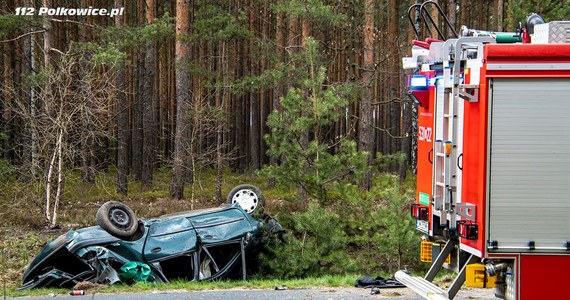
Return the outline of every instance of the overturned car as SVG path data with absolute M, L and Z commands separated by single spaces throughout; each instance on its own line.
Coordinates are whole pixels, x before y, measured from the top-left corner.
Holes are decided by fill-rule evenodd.
M 252 214 L 259 215 L 265 202 L 262 192 L 254 185 L 239 185 L 229 193 L 227 206 L 223 207 L 182 212 L 151 219 L 138 219 L 132 210 L 122 202 L 108 201 L 100 207 L 96 216 L 98 226 L 72 230 L 60 236 L 46 245 L 25 270 L 22 289 L 41 287 L 71 287 L 80 282 L 87 281 L 95 283 L 110 284 L 122 281 L 139 280 L 162 282 L 177 279 L 193 281 L 213 280 L 237 273 L 242 279 L 246 280 L 246 262 L 249 254 L 259 246 L 264 233 L 280 233 L 284 230 L 274 219 L 265 215 L 259 219 L 254 218 Z

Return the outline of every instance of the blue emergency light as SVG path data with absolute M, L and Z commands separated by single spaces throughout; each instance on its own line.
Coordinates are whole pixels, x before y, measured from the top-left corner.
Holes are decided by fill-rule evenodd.
M 409 86 L 411 90 L 427 90 L 428 88 L 428 84 L 429 82 L 427 77 L 423 75 L 411 75 L 409 79 Z
M 429 83 L 428 77 L 421 75 L 411 75 L 408 79 L 408 83 L 409 89 L 407 93 L 407 96 L 420 106 L 425 107 L 423 108 L 428 108 L 429 104 L 429 93 L 428 89 Z

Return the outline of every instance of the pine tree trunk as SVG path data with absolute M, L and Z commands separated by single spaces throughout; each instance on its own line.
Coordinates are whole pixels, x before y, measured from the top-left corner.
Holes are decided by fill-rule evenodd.
M 216 179 L 216 203 L 223 203 L 222 196 L 223 163 L 222 151 L 223 141 L 223 130 L 224 122 L 221 118 L 215 119 L 216 127 L 216 135 L 215 139 L 216 143 L 216 172 L 217 170 Z M 226 42 L 224 40 L 218 44 L 218 55 L 219 59 L 216 60 L 218 70 L 221 70 L 221 79 L 223 86 L 225 86 L 227 77 L 226 60 Z M 223 110 L 224 108 L 225 88 L 218 88 L 216 91 L 216 109 Z
M 143 129 L 144 123 L 143 119 L 144 109 L 144 78 L 145 80 L 144 71 L 144 53 L 139 48 L 136 52 L 136 81 L 134 81 L 134 88 L 135 94 L 133 100 L 133 117 L 132 140 L 132 173 L 137 180 L 142 180 L 143 159 L 143 144 L 144 134 Z M 137 0 L 137 21 L 139 25 L 144 24 L 145 20 L 144 10 L 145 2 L 144 0 Z
M 461 19 L 460 23 L 469 27 L 469 28 L 473 28 L 473 24 L 471 24 L 471 16 L 470 11 L 471 13 L 471 8 L 473 5 L 470 1 L 466 1 L 461 3 L 462 4 L 460 12 L 461 12 Z
M 265 88 L 260 91 L 260 105 L 259 109 L 260 123 L 259 129 L 258 136 L 260 151 L 260 167 L 268 162 L 267 149 L 267 145 L 265 142 L 263 137 L 268 133 L 267 118 L 270 112 L 270 106 L 272 101 L 271 94 L 271 90 Z M 261 27 L 261 31 L 263 36 L 271 36 L 270 26 L 271 26 L 270 22 L 266 22 L 260 18 Z M 262 17 L 268 16 L 269 4 L 269 0 L 263 0 L 263 4 L 260 9 Z M 268 67 L 268 59 L 264 56 L 262 61 L 260 62 L 259 73 L 263 74 Z
M 165 147 L 165 157 L 171 158 L 174 152 L 174 137 L 176 125 L 175 119 L 176 105 L 176 82 L 175 53 L 176 38 L 170 39 L 169 45 L 168 74 L 167 78 L 168 86 L 168 116 L 166 119 L 168 124 L 168 148 Z M 170 1 L 170 15 L 176 16 L 176 1 Z
M 457 17 L 456 12 L 457 4 L 457 0 L 450 0 L 448 3 L 448 19 L 451 24 L 456 31 L 457 31 L 456 21 Z M 452 36 L 452 32 L 448 32 L 448 37 L 450 37 Z
M 307 51 L 307 43 L 309 35 L 309 26 L 307 17 L 303 17 L 301 21 L 301 39 L 300 43 L 303 51 Z M 300 144 L 303 149 L 307 149 L 309 145 L 309 134 L 308 129 L 304 129 L 301 135 L 300 140 Z M 298 188 L 298 193 L 299 197 L 305 199 L 308 195 L 306 188 L 301 184 Z M 308 101 L 309 95 L 309 91 L 306 87 L 303 90 L 303 101 Z M 307 66 L 306 72 L 311 72 L 314 70 L 309 70 Z M 318 136 L 314 139 L 318 141 L 319 137 Z
M 285 39 L 286 29 L 284 19 L 284 14 L 280 12 L 276 16 L 276 27 L 275 31 L 276 37 L 276 62 L 274 67 L 277 68 L 280 64 L 284 63 L 284 57 Z M 283 94 L 283 87 L 277 82 L 275 82 L 275 86 L 273 90 L 272 105 L 272 111 L 275 112 L 280 110 L 281 108 L 280 98 Z M 279 163 L 279 158 L 271 155 L 269 165 L 275 165 Z M 275 178 L 270 176 L 268 184 L 270 189 L 274 188 L 275 184 Z
M 494 26 L 494 30 L 498 32 L 501 32 L 505 30 L 504 27 L 504 19 L 505 1 L 503 0 L 495 0 L 495 6 L 494 4 L 495 9 L 493 14 L 495 23 Z
M 417 136 L 417 105 L 414 103 L 407 103 L 408 115 L 409 128 L 410 136 L 408 137 L 410 148 L 407 153 L 408 157 L 408 162 L 411 167 L 411 172 L 416 175 L 417 165 L 417 138 L 413 138 Z M 408 41 L 411 41 L 416 38 L 415 33 L 410 26 L 408 34 Z M 450 23 L 455 27 L 457 17 L 455 12 L 453 22 L 450 18 Z M 456 9 L 456 0 L 453 0 L 454 4 L 448 9 L 451 11 Z M 408 52 L 410 51 L 408 47 Z
M 125 88 L 125 66 L 123 65 L 119 67 L 117 77 L 117 115 L 116 113 L 117 123 L 117 192 L 123 195 L 127 195 L 128 191 L 128 142 L 129 122 L 126 99 Z M 115 26 L 119 28 L 124 28 L 124 21 L 123 16 L 115 16 Z M 115 0 L 115 7 L 123 7 L 124 0 Z
M 12 45 L 5 43 L 0 43 L 2 53 L 6 53 L 8 55 L 2 55 L 1 60 L 2 58 L 3 72 L 3 77 L 1 82 L 4 88 L 0 89 L 0 94 L 2 98 L 2 120 L 3 126 L 2 130 L 7 137 L 6 142 L 6 147 L 2 148 L 1 156 L 12 161 L 13 157 L 12 153 L 15 145 L 13 130 L 12 105 L 14 97 L 7 91 L 13 90 L 13 83 L 11 75 L 14 71 L 11 63 L 13 58 L 12 54 L 13 50 Z
M 84 138 L 81 142 L 81 148 L 82 155 L 81 153 L 82 168 L 81 170 L 82 180 L 87 183 L 91 183 L 91 184 L 95 183 L 95 165 L 94 160 L 95 156 L 96 144 L 93 137 L 89 136 Z
M 0 89 L 0 132 L 7 133 L 7 121 L 6 106 L 7 98 L 4 89 Z M 8 149 L 10 143 L 9 139 L 5 138 L 6 139 L 0 139 L 0 159 L 7 159 L 6 153 L 7 155 L 6 149 Z M 4 59 L 0 55 L 0 84 L 4 85 L 4 81 L 6 76 L 5 69 Z M 4 47 L 4 43 L 0 43 L 0 53 L 5 53 Z M 0 13 L 4 13 L 2 8 L 4 7 L 0 6 Z
M 362 81 L 363 87 L 362 96 L 360 100 L 360 112 L 358 145 L 359 150 L 367 152 L 369 160 L 373 160 L 374 150 L 374 145 L 373 112 L 372 104 L 374 95 L 374 83 L 373 79 L 374 75 L 374 41 L 375 37 L 374 30 L 374 13 L 375 9 L 374 0 L 365 0 L 363 43 L 363 60 Z M 371 185 L 371 174 L 369 172 L 360 185 L 365 189 L 369 189 Z
M 23 164 L 26 171 L 22 174 L 22 178 L 25 182 L 35 177 L 35 134 L 34 127 L 35 119 L 30 116 L 30 124 L 24 127 L 24 131 L 22 133 L 25 145 L 23 148 Z M 22 62 L 22 71 L 21 76 L 25 78 L 31 76 L 35 66 L 35 61 L 33 55 L 33 47 L 35 46 L 33 34 L 22 40 L 22 57 L 26 60 Z M 34 92 L 33 88 L 26 89 L 22 88 L 21 89 L 23 103 L 30 115 L 36 112 L 33 105 L 34 97 Z M 2 132 L 1 127 L 0 132 Z
M 154 70 L 155 66 L 155 43 L 152 41 L 147 41 L 145 47 L 144 70 L 143 79 L 143 95 L 142 99 L 143 105 L 143 147 L 142 176 L 141 181 L 144 186 L 150 186 L 152 182 L 152 173 L 154 158 L 154 142 L 156 133 L 154 131 L 154 111 L 153 107 L 154 99 L 154 80 L 155 74 Z M 146 23 L 151 25 L 155 17 L 154 9 L 155 10 L 154 0 L 146 0 Z
M 245 119 L 246 121 L 247 116 L 245 107 L 247 102 L 246 100 L 247 94 L 239 96 L 235 101 L 235 130 L 234 134 L 235 146 L 237 150 L 238 156 L 236 167 L 239 172 L 243 171 L 247 165 L 247 155 L 246 148 L 247 136 L 246 131 L 247 129 Z M 240 45 L 239 57 L 241 57 L 241 63 L 236 64 L 239 69 L 237 76 L 240 78 L 245 76 L 245 70 L 248 66 L 243 63 L 247 61 L 247 54 L 244 54 L 245 50 L 244 44 Z
M 260 124 L 259 108 L 260 102 L 260 94 L 259 89 L 253 89 L 249 90 L 249 113 L 247 118 L 249 127 L 249 170 L 258 170 L 260 166 L 259 156 L 260 158 L 260 138 L 259 140 Z M 254 43 L 250 43 L 248 50 L 248 57 L 250 74 L 248 75 L 255 77 L 259 75 L 259 59 L 256 58 L 258 49 L 254 48 Z M 249 3 L 250 7 L 249 24 L 249 30 L 254 33 L 260 29 L 256 21 L 259 16 L 258 14 L 259 8 L 257 5 L 257 0 L 250 0 Z
M 46 66 L 51 63 L 51 50 L 54 38 L 54 28 L 49 16 L 45 15 L 43 25 L 45 31 L 44 34 L 44 43 L 43 47 L 44 55 L 44 65 Z M 42 0 L 42 6 L 47 8 L 51 7 L 51 0 Z
M 31 146 L 30 144 L 31 160 L 30 173 L 33 179 L 36 177 L 39 169 L 38 160 L 37 137 L 35 128 L 36 100 L 36 92 L 33 87 L 29 87 L 30 113 L 31 118 L 30 131 L 30 138 Z M 29 51 L 30 71 L 30 76 L 34 74 L 37 67 L 35 52 L 36 38 L 35 34 L 31 34 L 29 38 L 30 47 Z M 29 0 L 30 5 L 33 5 L 33 0 Z M 30 32 L 34 30 L 33 28 L 30 28 Z
M 22 71 L 23 67 L 24 55 L 21 50 L 21 45 L 19 41 L 15 43 L 12 62 L 14 75 L 13 73 L 13 98 L 14 108 L 15 108 L 22 103 L 27 109 L 28 107 L 21 89 L 23 82 Z M 16 159 L 18 164 L 22 165 L 26 162 L 24 157 L 26 137 L 25 133 L 26 121 L 17 114 L 14 114 L 13 128 L 12 131 L 14 137 L 16 149 L 13 151 L 14 159 Z
M 397 40 L 397 39 L 391 37 L 398 37 L 398 23 L 399 19 L 398 10 L 398 0 L 389 0 L 389 15 L 388 36 L 390 37 L 389 42 L 389 66 L 390 74 L 389 83 L 390 81 L 388 96 L 389 101 L 400 97 L 400 91 L 399 87 L 400 77 L 399 75 L 400 71 L 400 63 Z M 390 113 L 388 126 L 386 127 L 393 136 L 400 136 L 400 105 L 391 101 L 390 106 Z M 395 138 L 391 138 L 389 153 L 393 153 L 400 151 L 399 140 Z
M 189 92 L 191 88 L 190 76 L 186 65 L 189 61 L 190 57 L 190 48 L 187 42 L 180 39 L 189 34 L 190 30 L 189 15 L 189 0 L 176 0 L 176 34 L 177 38 L 175 47 L 176 73 L 176 127 L 174 147 L 172 176 L 170 184 L 170 196 L 176 199 L 182 199 L 184 195 L 185 176 L 188 168 L 187 161 L 188 159 L 186 150 L 189 140 L 189 132 L 191 124 L 190 112 L 191 106 L 191 102 Z

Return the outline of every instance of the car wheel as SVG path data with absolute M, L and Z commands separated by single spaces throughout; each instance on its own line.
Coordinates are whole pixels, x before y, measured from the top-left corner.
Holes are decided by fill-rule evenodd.
M 137 232 L 138 226 L 138 220 L 134 212 L 126 205 L 117 201 L 108 201 L 99 208 L 96 215 L 97 224 L 110 234 L 122 239 L 129 239 Z
M 227 200 L 228 204 L 233 204 L 238 203 L 243 210 L 248 214 L 252 214 L 260 208 L 264 207 L 265 203 L 265 199 L 260 189 L 253 185 L 247 184 L 243 184 L 237 186 L 232 189 L 228 195 Z

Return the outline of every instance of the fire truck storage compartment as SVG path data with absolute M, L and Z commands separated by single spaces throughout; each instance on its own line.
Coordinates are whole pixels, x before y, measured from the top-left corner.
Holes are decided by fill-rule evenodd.
M 488 220 L 488 243 L 490 252 L 557 252 L 568 253 L 570 237 L 570 204 L 568 200 L 570 196 L 570 78 L 492 78 L 490 83 L 489 134 Z
M 570 256 L 566 255 L 547 255 L 523 254 L 520 258 L 520 286 L 519 291 L 520 299 L 524 300 L 541 299 L 567 299 L 570 292 L 570 287 L 568 284 L 568 270 L 570 270 Z

